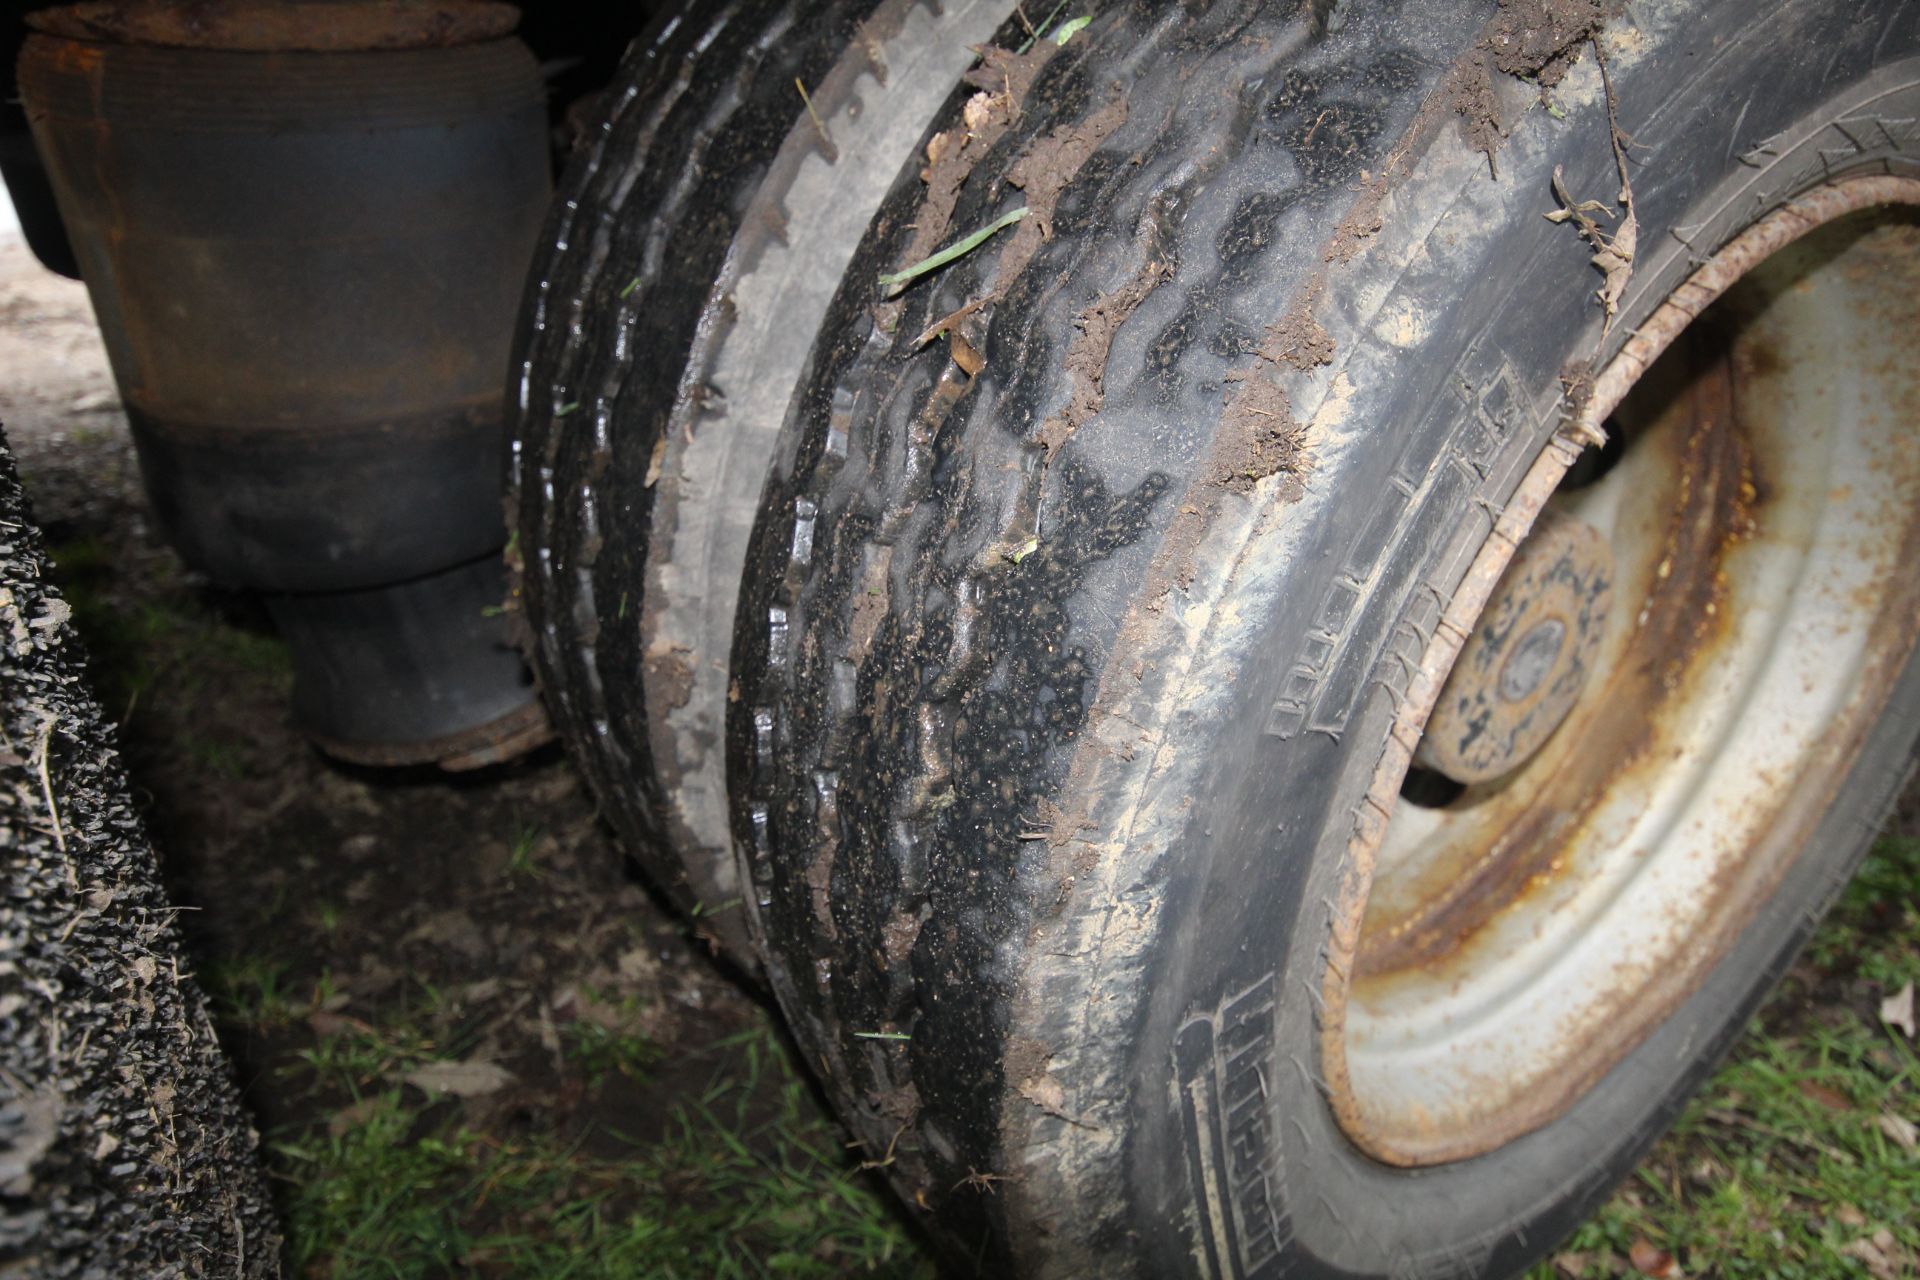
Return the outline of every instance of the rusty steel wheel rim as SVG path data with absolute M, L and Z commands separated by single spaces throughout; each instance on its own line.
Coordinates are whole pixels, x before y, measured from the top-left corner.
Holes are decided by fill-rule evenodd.
M 1597 378 L 1581 413 L 1538 457 L 1452 599 L 1404 699 L 1357 825 L 1322 984 L 1321 1065 L 1332 1110 L 1357 1146 L 1390 1164 L 1428 1165 L 1483 1154 L 1554 1119 L 1645 1038 L 1711 972 L 1796 858 L 1854 760 L 1920 630 L 1920 452 L 1911 439 L 1920 410 L 1920 372 L 1907 349 L 1920 303 L 1920 181 L 1869 176 L 1822 186 L 1765 217 L 1706 262 L 1641 324 Z M 1585 560 L 1583 586 L 1607 616 L 1583 671 L 1569 674 L 1535 653 L 1520 664 L 1522 693 L 1563 676 L 1580 687 L 1543 745 L 1527 734 L 1501 776 L 1432 788 L 1426 767 L 1458 757 L 1422 744 L 1430 715 L 1458 738 L 1456 663 L 1520 610 L 1501 580 L 1542 516 L 1604 537 L 1612 559 Z M 1554 603 L 1560 631 L 1529 618 L 1535 651 L 1568 652 L 1569 609 Z M 1612 423 L 1618 426 L 1604 476 L 1580 486 Z

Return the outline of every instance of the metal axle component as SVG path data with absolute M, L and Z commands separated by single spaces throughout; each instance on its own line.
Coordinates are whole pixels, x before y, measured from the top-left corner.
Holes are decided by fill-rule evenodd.
M 184 560 L 222 584 L 267 593 L 295 656 L 295 723 L 332 754 L 364 763 L 416 764 L 472 755 L 473 743 L 523 742 L 538 705 L 499 614 L 508 587 L 503 564 L 504 382 L 514 315 L 549 193 L 544 86 L 531 52 L 511 37 L 510 6 L 226 5 L 219 21 L 184 36 L 163 6 L 87 6 L 40 15 L 20 61 L 20 88 L 103 331 L 157 520 Z
M 1414 757 L 1415 763 L 1465 784 L 1490 782 L 1528 761 L 1552 735 L 1578 701 L 1600 647 L 1612 598 L 1613 554 L 1603 534 L 1581 521 L 1548 511 L 1517 551 L 1455 664 Z

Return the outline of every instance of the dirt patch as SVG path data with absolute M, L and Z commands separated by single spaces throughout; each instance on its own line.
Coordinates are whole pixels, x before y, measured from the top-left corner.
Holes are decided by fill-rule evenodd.
M 1577 57 L 1581 45 L 1597 33 L 1605 19 L 1604 0 L 1501 0 L 1498 12 L 1475 47 L 1451 73 L 1444 92 L 1462 121 L 1470 144 L 1488 157 L 1490 167 L 1505 133 L 1493 77 L 1497 74 L 1531 81 L 1546 89 L 1560 83 Z
M 1030 143 L 1009 169 L 1006 182 L 1024 192 L 1027 210 L 1002 251 L 990 291 L 928 325 L 910 345 L 916 350 L 944 332 L 955 338 L 954 358 L 972 377 L 986 362 L 959 327 L 1001 297 L 1042 245 L 1052 238 L 1052 221 L 1059 198 L 1087 160 L 1127 118 L 1127 101 L 1117 95 L 1086 119 L 1062 124 Z M 984 51 L 982 63 L 966 74 L 966 81 L 981 90 L 965 105 L 962 124 L 935 135 L 926 148 L 928 163 L 920 175 L 927 188 L 904 259 L 909 264 L 923 261 L 946 237 L 961 188 L 976 167 L 1019 118 L 1026 94 L 1051 52 L 1052 41 L 1041 40 L 1025 55 L 994 48 Z M 898 322 L 899 304 L 889 302 L 876 310 L 883 329 Z
M 1005 1077 L 1019 1087 L 1027 1086 L 1046 1077 L 1054 1052 L 1039 1041 L 1015 1036 L 1009 1043 L 1004 1061 Z
M 819 851 L 807 867 L 806 877 L 814 916 L 823 936 L 829 941 L 837 941 L 839 935 L 832 913 L 832 874 L 838 847 L 836 815 L 824 812 L 820 816 L 821 827 L 825 835 Z
M 857 664 L 863 662 L 888 614 L 890 597 L 889 573 L 892 551 L 891 546 L 883 546 L 873 558 L 855 588 L 856 592 L 845 657 Z
M 665 710 L 672 710 L 686 705 L 691 699 L 695 679 L 690 650 L 681 645 L 650 646 L 644 664 L 648 691 L 656 705 Z
M 883 948 L 888 971 L 901 970 L 908 963 L 926 919 L 926 911 L 902 908 L 894 913 L 883 929 Z
M 1078 331 L 1069 349 L 1065 365 L 1074 386 L 1064 412 L 1045 421 L 1038 437 L 1049 463 L 1068 439 L 1100 410 L 1104 402 L 1104 379 L 1111 347 L 1117 331 L 1169 273 L 1166 264 L 1158 260 L 1149 260 L 1133 279 L 1116 291 L 1102 295 L 1075 317 L 1075 324 Z
M 1498 13 L 1480 43 L 1497 71 L 1517 78 L 1532 79 L 1546 87 L 1557 85 L 1574 62 L 1580 45 L 1596 33 L 1605 18 L 1603 0 L 1501 0 Z
M 1488 158 L 1490 168 L 1495 165 L 1494 156 L 1505 136 L 1490 68 L 1485 56 L 1477 51 L 1468 55 L 1466 61 L 1452 72 L 1449 78 L 1448 95 L 1455 111 L 1461 118 L 1469 144 Z
M 1301 463 L 1304 426 L 1295 419 L 1287 393 L 1262 371 L 1257 370 L 1241 378 L 1223 418 L 1215 460 L 1215 484 L 1234 493 L 1248 494 L 1258 482 L 1281 472 L 1297 472 Z
M 1051 240 L 1053 216 L 1060 196 L 1092 154 L 1126 121 L 1128 110 L 1125 98 L 1114 97 L 1087 119 L 1056 126 L 1046 137 L 1034 139 L 1008 172 L 1007 182 L 1025 192 L 1029 215 L 1016 229 L 998 264 L 992 294 L 1002 296 L 1044 242 Z
M 1264 358 L 1275 363 L 1285 363 L 1302 372 L 1331 363 L 1336 345 L 1324 327 L 1311 315 L 1311 299 L 1309 305 L 1290 310 L 1287 316 L 1266 331 L 1259 352 Z

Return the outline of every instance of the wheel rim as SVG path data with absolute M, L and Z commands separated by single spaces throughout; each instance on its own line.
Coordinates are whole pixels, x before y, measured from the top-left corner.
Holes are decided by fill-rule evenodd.
M 1539 457 L 1458 590 L 1406 697 L 1353 841 L 1350 876 L 1329 949 L 1321 1048 L 1330 1101 L 1348 1135 L 1377 1158 L 1414 1166 L 1479 1155 L 1553 1119 L 1633 1048 L 1705 978 L 1790 865 L 1852 762 L 1914 642 L 1920 584 L 1907 566 L 1920 543 L 1920 454 L 1911 441 L 1920 410 L 1920 377 L 1905 349 L 1920 307 L 1920 182 L 1876 177 L 1826 186 L 1761 221 L 1712 258 L 1644 323 L 1597 380 L 1580 419 Z M 1457 663 L 1512 609 L 1498 594 L 1504 571 L 1541 513 L 1599 532 L 1613 553 L 1611 606 L 1578 696 L 1550 737 L 1519 750 L 1499 777 L 1453 784 L 1409 763 L 1436 761 L 1419 737 L 1433 709 L 1461 701 L 1443 690 Z M 1619 439 L 1602 455 L 1599 423 L 1611 416 Z M 1587 483 L 1597 457 L 1612 466 Z

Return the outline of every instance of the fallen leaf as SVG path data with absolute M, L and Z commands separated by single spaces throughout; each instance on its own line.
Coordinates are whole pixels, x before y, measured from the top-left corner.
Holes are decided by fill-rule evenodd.
M 668 441 L 666 436 L 661 436 L 655 443 L 650 453 L 649 464 L 643 480 L 643 487 L 650 489 L 656 485 L 662 473 L 666 449 Z
M 1915 985 L 1909 982 L 1897 992 L 1882 999 L 1879 1010 L 1879 1018 L 1888 1026 L 1901 1030 L 1909 1040 L 1916 1038 Z
M 1557 1273 L 1575 1280 L 1584 1275 L 1591 1259 L 1587 1253 L 1569 1251 L 1556 1255 L 1553 1260 Z
M 956 330 L 949 333 L 950 354 L 953 360 L 970 378 L 976 376 L 984 369 L 986 362 L 982 354 Z
M 503 981 L 498 977 L 490 977 L 466 984 L 459 991 L 459 998 L 462 1003 L 468 1005 L 480 1004 L 493 999 L 498 996 L 503 988 Z
M 1841 1204 L 1834 1209 L 1833 1216 L 1836 1221 L 1844 1225 L 1858 1228 L 1867 1225 L 1867 1218 L 1856 1206 L 1849 1204 Z
M 1098 1128 L 1087 1120 L 1066 1110 L 1064 1091 L 1058 1080 L 1049 1075 L 1043 1075 L 1020 1085 L 1019 1091 L 1029 1102 L 1048 1114 L 1080 1128 Z
M 405 1082 L 429 1093 L 438 1092 L 465 1098 L 480 1096 L 496 1092 L 514 1081 L 513 1075 L 497 1064 L 481 1060 L 459 1061 L 442 1060 L 426 1064 L 404 1076 Z
M 1705 1187 L 1712 1186 L 1726 1177 L 1728 1172 L 1719 1162 L 1708 1157 L 1702 1157 L 1695 1161 L 1688 1174 L 1689 1179 L 1697 1185 Z
M 1854 1108 L 1851 1100 L 1834 1090 L 1812 1081 L 1802 1080 L 1798 1082 L 1798 1090 L 1807 1098 L 1831 1110 L 1844 1112 Z
M 1655 1246 L 1643 1238 L 1638 1238 L 1632 1244 L 1629 1251 L 1629 1261 L 1636 1270 L 1656 1280 L 1676 1280 L 1683 1275 L 1672 1254 Z
M 377 1097 L 369 1097 L 336 1111 L 329 1117 L 327 1128 L 329 1136 L 338 1138 L 360 1127 L 378 1108 L 383 1101 Z
M 1869 1238 L 1854 1239 L 1839 1249 L 1841 1255 L 1861 1261 L 1875 1280 L 1899 1280 L 1900 1267 L 1894 1253 L 1897 1246 L 1890 1231 L 1882 1227 Z
M 963 107 L 963 119 L 970 132 L 978 132 L 988 124 L 998 100 L 999 94 L 982 91 L 974 94 Z
M 310 1028 L 317 1036 L 328 1037 L 349 1033 L 372 1034 L 373 1030 L 370 1024 L 358 1018 L 325 1009 L 321 1009 L 308 1016 L 307 1021 Z
M 1882 1133 L 1909 1154 L 1915 1153 L 1920 1147 L 1920 1130 L 1913 1122 L 1898 1114 L 1886 1112 L 1877 1117 L 1877 1124 Z
M 1044 1076 L 1020 1086 L 1020 1093 L 1035 1105 L 1052 1114 L 1064 1117 L 1065 1098 L 1063 1089 L 1059 1082 L 1050 1076 Z

